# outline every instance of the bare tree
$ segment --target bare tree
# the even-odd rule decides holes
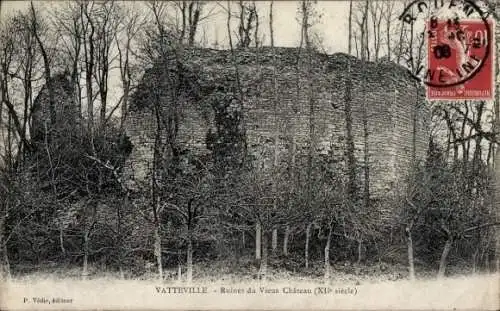
[[[173,202],[167,199],[162,204],[159,210],[160,214],[164,210],[181,219],[184,231],[180,235],[187,245],[186,250],[186,264],[187,268],[186,281],[191,282],[193,278],[193,263],[194,243],[206,235],[207,231],[201,232],[201,224],[212,218],[216,214],[209,210],[208,201],[212,195],[212,175],[202,163],[193,159],[188,159],[192,160],[183,174],[176,176],[168,181],[175,185],[175,192],[186,198],[185,200],[174,199]]]
[[[415,205],[414,198],[420,189],[421,182],[427,182],[428,175],[418,176],[417,177],[416,170],[411,172],[410,181],[407,194],[401,203],[404,206],[403,211],[404,215],[401,216],[405,219],[405,232],[407,247],[407,251],[409,275],[410,280],[415,280],[414,249],[413,238],[414,230],[418,225],[418,223],[421,219],[421,215],[423,212],[423,207]],[[426,204],[425,201],[421,204]]]
[[[160,199],[158,187],[157,175],[157,171],[159,168],[161,157],[160,151],[162,148],[161,143],[161,134],[162,136],[161,123],[162,125],[159,107],[158,108],[159,102],[155,105],[156,131],[155,135],[154,152],[153,162],[152,181],[152,193],[151,208],[153,216],[154,228],[154,255],[156,259],[158,271],[158,278],[163,281],[163,272],[162,249],[162,244],[161,225],[159,213],[160,203]]]
[[[134,48],[137,44],[137,39],[139,31],[144,26],[145,21],[140,14],[131,10],[127,10],[121,22],[121,32],[116,32],[115,35],[116,46],[118,53],[119,68],[123,94],[109,114],[108,119],[112,116],[114,111],[120,107],[120,130],[122,131],[128,115],[130,94],[134,89],[134,84],[138,72],[137,65],[137,58],[134,52]]]
[[[214,13],[216,5],[208,11],[204,10],[206,5],[205,1],[195,0],[167,1],[161,1],[153,0],[148,3],[149,8],[152,9],[156,24],[160,23],[162,28],[162,32],[169,32],[172,40],[176,40],[180,44],[184,44],[188,46],[194,46],[197,42],[197,36],[203,21],[211,17]]]
[[[353,7],[350,3],[350,12],[348,21],[350,32],[350,36],[354,35],[354,40],[357,56],[364,60],[369,60],[378,61],[382,53],[386,51],[387,55],[383,57],[390,61],[392,57],[392,53],[397,54],[404,54],[404,46],[400,46],[400,52],[398,53],[393,51],[394,47],[393,44],[394,40],[396,43],[405,41],[403,35],[407,33],[408,29],[401,27],[401,39],[394,38],[394,31],[393,24],[398,21],[395,18],[395,2],[374,0],[358,1]],[[348,52],[352,49],[351,44],[348,44]]]
[[[91,16],[90,12],[93,8],[94,4],[81,2],[80,5],[80,21],[82,25],[81,31],[81,35],[83,39],[83,47],[85,80],[87,103],[87,128],[89,133],[94,133],[94,103],[95,99],[93,89],[93,78],[96,54],[95,41],[96,26]]]
[[[235,69],[235,78],[237,98],[239,103],[239,111],[244,112],[244,95],[240,78],[240,72],[238,64],[236,57],[236,53],[234,49],[232,38],[232,34],[230,25],[231,21],[231,9],[230,4],[228,1],[227,10],[227,16],[228,16],[226,25],[227,27],[229,42],[233,65]],[[243,136],[246,137],[246,129],[245,125],[245,121],[241,113],[240,120],[242,125],[242,129],[241,131]],[[243,143],[242,158],[244,160],[246,156],[247,150],[246,142],[246,138],[245,138]]]
[[[312,8],[313,2],[305,0],[298,4],[299,19],[300,25],[300,40],[297,65],[297,73],[301,72],[303,61],[301,55],[304,44],[305,46],[307,55],[310,62],[312,61],[311,50],[311,42],[309,38],[310,28],[313,24],[309,23],[313,13]],[[309,153],[307,170],[308,174],[308,182],[311,178],[310,174],[312,167],[312,155],[313,145],[311,140],[314,128],[313,123],[310,123],[309,132]],[[306,227],[305,255],[305,265],[307,269],[309,265],[309,247],[310,231],[313,223],[308,223]],[[309,210],[312,207],[311,202],[312,202],[310,194],[311,186],[309,182],[308,184],[306,195],[306,200]],[[299,97],[301,89],[300,74],[297,74],[297,97]],[[309,66],[308,68],[309,75],[306,77],[311,78],[310,72],[311,68]],[[309,98],[310,102],[310,108],[313,107],[311,98]],[[310,120],[313,118],[310,115]],[[312,83],[310,79],[307,80]]]
[[[78,107],[78,111],[81,117],[82,109],[82,84],[80,81],[82,73],[81,66],[82,40],[82,26],[81,19],[80,4],[75,1],[66,2],[66,6],[61,10],[54,11],[52,24],[61,40],[63,47],[60,52],[63,56],[62,58],[68,62],[67,67],[71,77],[71,82],[73,86],[73,91],[75,102]]]
[[[368,18],[369,0],[365,0],[361,13],[362,14],[360,20],[357,21],[358,30],[360,33],[360,50],[361,60],[365,61],[366,60],[370,60],[370,52],[368,43],[369,41],[368,36],[369,38],[368,27]]]
[[[98,5],[92,15],[88,15],[91,20],[90,22],[95,26],[95,37],[94,41],[95,49],[95,58],[94,74],[98,89],[100,100],[100,115],[99,113],[100,128],[104,131],[108,118],[107,119],[108,97],[108,82],[111,64],[113,60],[111,52],[115,47],[115,34],[117,33],[121,17],[120,15],[119,8],[115,2],[111,0]]]
[[[14,162],[11,148],[12,142],[12,112],[7,111],[8,121],[4,122],[3,109],[4,105],[12,107],[11,111],[15,112],[9,98],[9,81],[8,77],[14,51],[14,44],[12,36],[9,35],[12,29],[12,24],[2,21],[1,23],[2,27],[0,34],[0,63],[1,67],[0,76],[1,97],[0,108],[0,138],[3,143],[4,150],[0,150],[0,163],[4,168],[0,177],[0,256],[0,280],[3,281],[10,278],[10,271],[9,258],[6,237],[6,226],[10,210],[12,206],[9,194],[10,190],[7,186],[9,183],[9,174],[4,174],[4,171],[12,170]]]
[[[169,70],[168,57],[173,50],[168,35],[166,27],[162,20],[163,3],[152,2],[149,7],[154,18],[151,25],[151,30],[146,35],[142,42],[144,54],[143,59],[146,64],[155,64],[159,61],[158,70],[165,70],[167,75],[166,79],[160,75],[152,76],[153,90],[150,95],[151,107],[155,122],[155,128],[151,177],[151,199],[149,203],[151,210],[154,232],[154,240],[153,253],[155,257],[158,271],[158,278],[163,280],[162,240],[163,236],[162,229],[162,219],[160,214],[160,210],[162,203],[162,187],[164,186],[161,181],[162,173],[167,172],[177,153],[177,143],[176,139],[177,135],[179,117],[177,107],[177,100],[175,84]],[[167,101],[163,100],[165,97]]]
[[[187,42],[189,46],[193,46],[195,42],[195,36],[196,36],[200,20],[202,18],[201,14],[202,14],[204,2],[200,1],[182,1],[179,5],[181,11],[182,17],[182,25],[180,37],[183,42],[187,31]]]
[[[41,37],[41,30],[43,27],[42,21],[40,19],[34,7],[33,2],[31,2],[30,10],[31,14],[32,30],[34,36],[39,46],[40,52],[42,56],[44,67],[44,76],[46,83],[49,95],[50,126],[52,127],[55,126],[56,119],[55,96],[53,82],[51,78],[51,58],[43,41]]]
[[[267,245],[266,228],[261,216],[261,214],[258,210],[255,220],[255,256],[257,260],[260,260],[260,268],[259,274],[264,278],[266,277],[267,267]],[[239,105],[238,106],[240,112],[244,112],[244,96],[240,79],[240,72],[233,43],[231,25],[232,10],[230,1],[227,1],[227,5],[225,8],[227,16],[226,23],[226,28],[229,41],[229,45],[232,59],[232,64],[235,71],[235,80],[236,94]],[[243,162],[246,155],[246,138],[244,138],[243,155]],[[243,124],[243,136],[246,132],[244,123]],[[243,117],[242,117],[240,122],[244,122]]]
[[[385,23],[385,41],[387,53],[387,60],[391,62],[391,56],[392,48],[391,41],[393,41],[392,25],[395,21],[394,22],[394,17],[395,11],[394,13],[395,3],[393,2],[388,1],[382,3],[381,15],[384,23]]]
[[[363,171],[364,175],[363,182],[363,205],[366,210],[370,203],[370,184],[369,143],[369,136],[368,119],[366,97],[363,93],[362,98],[362,113],[363,135]],[[359,24],[361,40],[361,61],[370,60],[370,54],[368,42],[369,33],[368,30],[368,15],[370,7],[370,1],[366,0],[363,9],[361,23]],[[376,20],[377,11],[372,6],[372,18],[374,21],[374,26],[381,26]],[[374,29],[375,34],[374,36],[375,42],[377,39],[377,33],[380,37],[380,29]],[[378,52],[378,47],[376,43],[376,55]],[[361,245],[361,240],[359,242]]]
[[[352,207],[357,205],[358,198],[362,198],[362,202],[363,210],[358,210],[354,209],[351,213],[351,217],[359,218],[359,222],[353,220],[352,226],[358,246],[358,263],[362,258],[362,248],[363,242],[366,237],[365,234],[371,234],[375,232],[370,229],[371,225],[369,219],[362,217],[363,211],[369,211],[371,204],[370,181],[370,146],[369,118],[367,104],[365,95],[361,94],[361,112],[363,151],[362,169],[363,175],[363,189],[362,196],[358,196],[357,190],[356,170],[357,166],[354,154],[354,139],[352,129],[352,109],[351,105],[352,95],[351,66],[350,58],[347,65],[348,69],[347,86],[345,98],[345,102],[346,144],[347,165],[349,180],[348,195],[348,199]],[[356,45],[360,55],[361,61],[369,61],[372,54],[369,42],[373,42],[375,60],[377,60],[379,55],[381,44],[381,4],[368,0],[357,3],[356,29],[359,36],[359,46],[355,38]],[[370,20],[374,29],[372,40],[369,40],[370,34],[368,25]]]
[[[313,67],[314,47],[311,37],[312,28],[317,21],[321,17],[315,9],[315,1],[304,0],[299,3],[299,13],[301,32],[297,66],[297,71],[304,70],[307,83],[306,100],[308,104],[308,112],[309,120],[307,165],[306,174],[305,198],[308,210],[312,211],[313,207],[313,169],[316,159],[316,149],[317,143],[315,123],[316,121],[316,100],[314,96],[314,77],[312,74]],[[309,245],[310,231],[314,223],[314,219],[306,225],[305,258],[306,267],[308,267],[309,259]],[[301,59],[301,51],[304,44],[305,46],[306,58],[304,63]],[[302,86],[297,85],[297,96]]]
[[[10,278],[11,276],[7,244],[6,226],[10,210],[14,207],[12,203],[11,196],[11,190],[7,186],[9,182],[8,175],[4,175],[2,171],[2,175],[0,181],[0,191],[1,195],[0,204],[0,280],[4,281]]]
[[[17,208],[15,189],[17,182],[14,177],[24,165],[26,154],[33,149],[28,134],[33,107],[33,94],[37,81],[42,79],[38,65],[39,57],[38,45],[33,28],[33,15],[19,13],[5,20],[2,20],[0,32],[0,141],[3,148],[0,152],[0,191],[2,199],[0,199],[0,278],[4,279],[10,277],[9,257],[7,251],[7,243],[9,238],[6,234],[7,225],[11,211]]]
[[[258,28],[259,23],[257,10],[255,2],[247,3],[241,0],[239,2],[239,18],[238,35],[238,39],[237,48],[246,48],[250,46],[252,39],[252,37],[257,38]],[[257,44],[259,42],[254,42]]]
[[[275,51],[274,46],[274,37],[273,14],[273,6],[274,2],[271,2],[270,7],[269,19],[270,35],[270,39],[272,52],[273,70],[273,93],[274,127],[274,134],[273,169],[273,209],[275,212],[278,208],[278,195],[277,191],[278,187],[279,171],[279,142],[280,124],[280,120],[278,114],[278,106],[279,100],[278,91],[277,74],[276,67],[277,67]],[[278,233],[277,228],[273,228],[272,233],[272,242],[271,244],[273,252],[276,252],[277,248]],[[255,11],[255,3],[253,8]]]
[[[369,4],[369,11],[371,19],[372,25],[373,35],[374,57],[375,62],[379,59],[379,55],[382,42],[382,37],[381,39],[382,33],[381,27],[382,21],[384,8],[383,4],[379,1],[371,1]],[[369,27],[367,25],[366,29]]]
[[[31,15],[19,14],[6,21],[2,34],[2,40],[4,43],[1,48],[1,94],[2,106],[5,106],[5,111],[8,117],[7,130],[10,136],[9,137],[20,141],[16,142],[11,140],[7,142],[6,146],[16,146],[17,153],[9,153],[15,149],[9,148],[6,160],[13,165],[17,165],[31,148],[31,143],[28,139],[28,129],[31,129],[31,116],[34,108],[33,101],[33,95],[37,86],[36,82],[42,79],[40,73],[41,69],[37,64],[39,60],[38,44],[33,33]],[[20,82],[20,88],[17,87]]]
[[[353,2],[354,1],[350,0],[349,4],[349,8],[348,27],[348,54],[351,55],[352,49],[352,20],[353,6]]]

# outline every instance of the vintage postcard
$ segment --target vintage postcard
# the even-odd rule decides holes
[[[500,2],[483,0],[205,1],[187,0],[169,1],[68,0],[64,1],[1,1],[0,17],[0,310],[398,310],[498,310],[500,306],[500,101],[499,84]]]

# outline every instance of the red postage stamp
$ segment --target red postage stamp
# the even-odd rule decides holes
[[[494,90],[493,82],[494,64],[493,22],[489,21],[487,23],[482,20],[439,19],[431,18],[427,25],[427,53],[428,67],[425,77],[427,88],[427,99],[432,100],[493,100]]]

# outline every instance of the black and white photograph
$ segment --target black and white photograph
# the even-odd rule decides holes
[[[199,1],[130,1],[104,0],[16,1],[0,1],[0,310],[161,310],[210,309],[391,310],[499,310],[500,304],[500,134],[500,2],[483,0]]]

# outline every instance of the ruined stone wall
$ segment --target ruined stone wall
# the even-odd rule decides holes
[[[75,127],[77,122],[79,121],[79,112],[73,96],[73,91],[71,83],[68,76],[64,74],[58,74],[51,78],[54,91],[54,105],[55,117],[56,117],[54,130],[58,130],[58,127],[62,133],[70,127]],[[36,140],[41,139],[45,136],[46,132],[51,130],[50,118],[50,109],[49,92],[47,86],[45,84],[34,101],[34,108],[32,114],[32,120],[30,132],[31,137]]]
[[[276,48],[278,107],[274,106],[272,53],[270,49],[237,51],[236,57],[244,99],[244,125],[246,130],[248,151],[256,156],[266,166],[272,163],[274,132],[278,125],[281,153],[280,158],[289,159],[290,140],[294,139],[298,151],[306,152],[309,142],[310,121],[314,124],[314,139],[317,152],[325,153],[333,147],[335,155],[345,152],[345,127],[344,98],[346,90],[348,56],[343,54],[328,55],[316,54],[311,58],[312,69],[309,73],[309,60],[302,50],[301,62],[297,66],[298,50],[289,48]],[[417,159],[422,159],[425,155],[427,137],[425,121],[426,110],[415,106],[424,104],[424,94],[404,69],[391,63],[364,63],[351,57],[353,132],[357,159],[362,162],[364,143],[363,137],[362,108],[366,105],[368,119],[371,186],[373,193],[382,194],[394,188],[407,172],[412,160],[414,122],[416,138],[415,142]],[[229,51],[199,49],[186,51],[183,56],[183,66],[191,73],[190,78],[198,90],[213,90],[218,86],[236,78],[232,55]],[[128,165],[129,176],[139,180],[145,177],[151,166],[155,127],[155,119],[151,107],[143,102],[135,106],[129,116],[127,131],[134,146]],[[213,126],[213,115],[206,103],[216,92],[208,91],[195,100],[186,97],[181,104],[182,118],[178,138],[183,145],[200,153],[207,153],[205,139],[208,129]],[[152,85],[153,75],[146,73],[143,85]]]

